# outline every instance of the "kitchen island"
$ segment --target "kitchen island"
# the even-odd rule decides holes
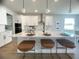
[[[46,39],[44,38],[48,39],[52,39],[55,43],[56,41],[56,39],[61,38],[65,38],[70,40],[74,42],[75,44],[74,40],[75,42],[75,36],[72,37],[70,36],[61,35],[61,32],[48,32],[52,35],[48,36],[43,35],[43,33],[39,31],[40,32],[35,32],[35,35],[31,36],[26,35],[29,33],[22,32],[17,34],[15,34],[12,36],[17,38],[17,45],[24,40],[35,40],[36,41],[35,45],[35,49],[34,47],[33,50],[27,52],[29,52],[33,53],[31,52],[35,53],[33,52],[40,53],[41,52],[41,48],[40,39],[44,39],[42,38]],[[53,49],[52,47],[52,53],[55,53],[56,51],[56,45]],[[43,50],[44,53],[49,53],[51,51],[47,50]],[[61,49],[59,53],[64,53],[64,49],[62,51]],[[17,49],[17,53],[22,53],[22,52]],[[72,50],[75,50],[73,49],[70,51],[69,50],[69,54],[71,52],[72,54],[73,51]],[[59,44],[59,46],[60,46],[60,45]],[[35,51],[34,52],[34,50],[35,50]]]

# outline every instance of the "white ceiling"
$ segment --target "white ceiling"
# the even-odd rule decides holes
[[[50,12],[51,14],[56,13],[68,13],[69,7],[69,0],[59,0],[58,2],[54,2],[54,0],[48,0],[49,2],[49,9],[52,11]],[[36,2],[32,2],[32,0],[25,0],[25,3],[26,13],[34,13],[34,10],[37,9],[38,11],[38,13],[45,13],[46,7],[46,0],[37,0]],[[19,13],[23,13],[21,12],[23,4],[23,0],[15,0],[14,2],[10,2],[10,0],[5,0],[5,5],[12,10]],[[77,0],[72,0],[72,13],[77,13],[78,15],[79,11],[79,1]]]

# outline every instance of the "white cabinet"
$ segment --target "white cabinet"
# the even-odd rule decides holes
[[[17,23],[21,23],[21,16],[20,15],[16,15],[14,22]]]
[[[5,25],[1,25],[0,23],[0,33],[5,31]]]
[[[5,40],[2,34],[0,34],[0,47],[2,47],[4,45],[5,41]]]
[[[6,36],[5,43],[6,44],[10,43],[12,41],[12,37],[8,36]]]
[[[6,13],[6,8],[1,6],[0,7],[0,24],[7,24],[7,20]]]
[[[11,31],[7,31],[5,32],[1,32],[0,35],[0,47],[1,47],[11,42],[12,40],[12,32]]]
[[[7,25],[12,25],[13,18],[12,15],[8,14],[6,14],[7,18]]]
[[[2,6],[0,6],[0,24],[8,25],[12,24],[12,16],[11,15],[7,15],[8,11],[7,12],[8,9],[6,7]]]
[[[12,31],[6,31],[5,34],[5,44],[6,44],[12,41]]]
[[[35,25],[38,25],[38,22],[39,16],[21,16],[23,26],[24,25],[29,25],[27,26],[33,25],[31,26]]]

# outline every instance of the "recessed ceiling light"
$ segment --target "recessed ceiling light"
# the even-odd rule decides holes
[[[9,0],[12,2],[14,2],[14,0]]]
[[[24,7],[22,10],[22,13],[26,13],[26,9]]]
[[[52,11],[50,9],[46,9],[46,13],[48,13]]]
[[[35,10],[33,11],[37,13],[38,11],[39,10]]]
[[[34,2],[36,2],[36,0],[31,0]]]
[[[54,0],[54,2],[58,2],[60,0]]]

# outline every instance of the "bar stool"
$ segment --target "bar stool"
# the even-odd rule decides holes
[[[66,51],[65,49],[65,54],[71,59],[73,58],[67,53],[67,51],[68,49],[66,48],[68,48],[72,49],[75,48],[75,44],[71,41],[67,39],[56,39],[57,42],[64,47],[65,47]],[[57,48],[56,49],[56,54],[57,52]],[[57,47],[57,45],[55,46]]]
[[[53,53],[52,52],[52,48],[53,48],[55,44],[53,40],[49,39],[41,39],[41,47],[45,48],[46,49],[50,49],[50,53]],[[42,50],[41,48],[41,52],[42,54]],[[52,55],[53,54],[51,54],[51,55]]]
[[[25,52],[30,51],[35,45],[35,40],[25,40],[23,41],[19,44],[17,48],[21,51],[23,52],[23,59],[25,58]]]

